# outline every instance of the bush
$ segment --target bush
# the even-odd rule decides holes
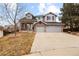
[[[12,32],[7,31],[3,31],[3,35],[5,36],[11,33]]]
[[[69,29],[63,29],[63,32],[71,32],[71,30]]]
[[[63,29],[63,32],[79,32],[79,28],[75,28],[71,29],[67,28],[69,29]]]

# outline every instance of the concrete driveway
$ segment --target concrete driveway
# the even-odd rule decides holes
[[[35,56],[40,55],[38,56],[42,55],[46,56],[47,55],[48,56],[59,55],[57,56],[62,55],[66,55],[67,56],[72,55],[76,56],[79,55],[79,37],[77,36],[64,33],[37,33],[35,37],[35,39],[32,46],[31,50],[31,54],[28,54],[32,56],[35,55]]]

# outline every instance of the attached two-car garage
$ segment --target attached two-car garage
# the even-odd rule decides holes
[[[62,30],[62,26],[58,24],[50,25],[47,24],[42,22],[37,22],[39,23],[34,24],[34,31],[37,32],[61,32]]]
[[[61,26],[46,26],[46,28],[42,27],[36,27],[36,32],[61,32],[62,28],[61,30]]]

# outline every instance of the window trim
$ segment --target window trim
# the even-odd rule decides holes
[[[47,20],[51,20],[51,17],[49,16],[47,16]]]

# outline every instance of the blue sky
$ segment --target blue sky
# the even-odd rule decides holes
[[[43,10],[47,12],[48,8],[53,9],[59,10],[58,13],[56,10],[57,13],[55,14],[58,14],[60,10],[60,8],[62,8],[63,4],[61,3],[28,3],[26,4],[22,4],[26,12],[30,12],[34,14],[35,15],[39,15],[43,13],[41,12],[43,8],[46,10]],[[55,7],[52,7],[53,6]],[[39,9],[40,9],[40,10],[39,11]],[[53,11],[52,10],[52,12],[53,12]]]
[[[62,8],[63,5],[63,3],[19,3],[19,6],[21,7],[22,10],[21,13],[19,15],[18,18],[21,18],[24,17],[26,13],[30,12],[30,13],[32,13],[33,15],[36,16],[36,15],[42,15],[42,14],[45,14],[49,12],[52,12],[59,16],[59,13],[62,13],[60,12],[60,8]],[[5,10],[3,9],[4,6],[3,6],[3,4],[0,4],[0,15],[3,15],[5,17],[5,12],[4,12]],[[16,4],[14,3],[14,4],[11,4],[8,6],[11,11],[14,12],[14,10],[16,8]],[[0,23],[2,26],[4,24],[6,25],[6,24],[9,24],[7,21],[7,20],[5,20],[6,18],[2,21],[0,20]],[[11,20],[8,18],[11,21]],[[58,18],[57,18],[58,19]],[[6,21],[6,22],[5,22]]]

